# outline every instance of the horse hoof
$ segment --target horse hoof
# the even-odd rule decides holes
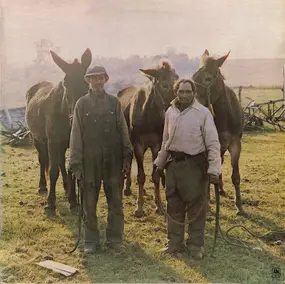
[[[129,189],[125,189],[124,192],[125,197],[126,196],[130,196],[131,194],[131,190]]]
[[[245,218],[250,219],[250,215],[244,211],[243,210],[239,210],[241,211],[238,211],[236,215],[239,216],[241,216]]]
[[[70,210],[71,210],[78,207],[80,205],[76,202],[70,202]]]
[[[42,196],[47,196],[48,191],[47,188],[39,188],[38,190],[38,194]]]
[[[143,214],[143,210],[137,210],[139,209],[135,210],[135,216],[139,218],[143,216],[144,212]]]
[[[44,210],[45,214],[48,216],[53,216],[57,215],[55,213],[55,208],[56,210],[55,206],[49,205],[45,207]]]

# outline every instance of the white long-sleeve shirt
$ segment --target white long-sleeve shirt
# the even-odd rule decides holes
[[[176,98],[166,112],[162,146],[154,163],[160,168],[164,168],[169,158],[169,151],[183,152],[190,155],[195,155],[208,150],[208,161],[209,165],[208,170],[208,174],[218,175],[222,173],[220,146],[217,130],[211,113],[209,109],[200,104],[195,98],[194,101],[190,106],[181,112],[175,105]]]

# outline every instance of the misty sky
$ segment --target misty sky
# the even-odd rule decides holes
[[[215,55],[223,55],[231,50],[230,58],[248,58],[257,57],[269,58],[285,56],[285,0],[138,0],[61,0],[2,0],[5,16],[5,49],[7,62],[11,63],[28,64],[35,56],[35,49],[34,42],[42,38],[47,38],[61,48],[60,55],[66,59],[79,57],[86,48],[90,48],[94,56],[111,56],[126,57],[133,54],[146,55],[154,55],[165,52],[168,48],[172,47],[178,52],[185,52],[191,57],[200,56],[206,48]]]

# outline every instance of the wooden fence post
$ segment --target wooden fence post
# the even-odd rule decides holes
[[[242,86],[239,87],[238,96],[240,104],[242,103],[241,94],[242,90]]]

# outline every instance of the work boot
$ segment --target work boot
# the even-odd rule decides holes
[[[92,254],[98,252],[100,249],[100,245],[92,243],[85,243],[84,251],[84,255]]]
[[[192,258],[196,260],[201,260],[204,256],[204,247],[202,246],[200,247],[192,245],[191,246],[187,246],[187,250]]]
[[[84,253],[85,255],[88,254],[97,252],[99,249],[100,248],[98,236],[97,237],[97,232],[90,229],[88,229],[85,225],[84,230],[84,243],[85,241]]]
[[[164,248],[158,251],[164,254],[172,254],[181,253],[185,251],[185,247],[182,243],[181,245],[168,245]]]
[[[125,245],[124,245],[121,243],[106,241],[105,245],[107,249],[111,249],[116,251],[119,252],[124,251],[126,249]]]

